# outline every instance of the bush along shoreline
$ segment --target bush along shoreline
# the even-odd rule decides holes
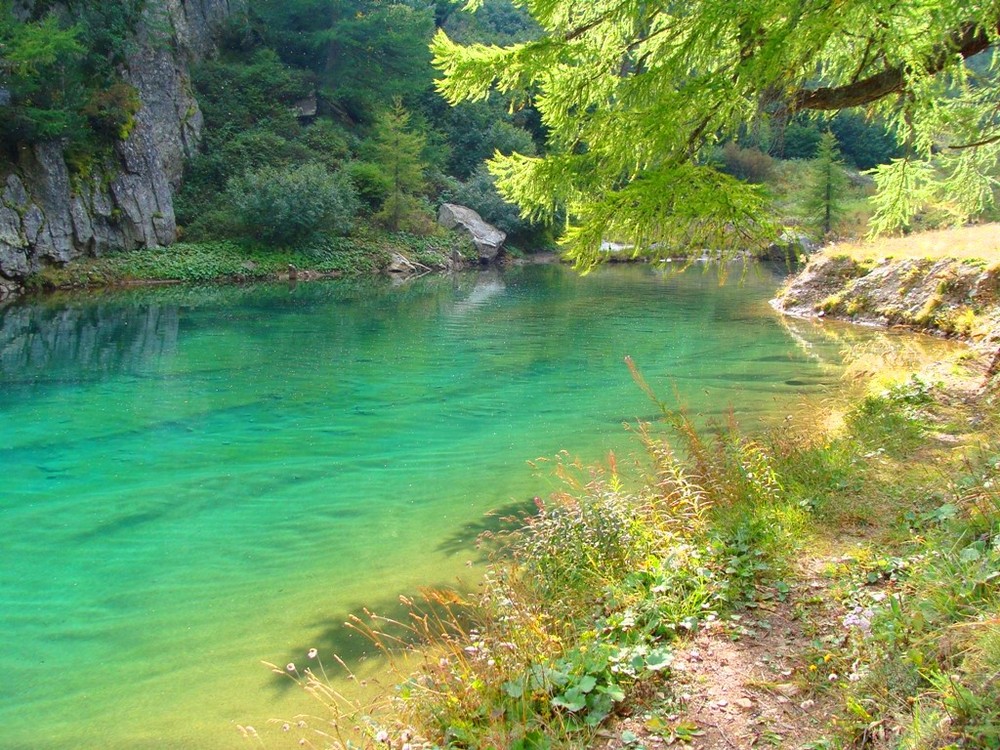
[[[30,291],[97,288],[115,286],[168,283],[265,281],[272,280],[332,278],[394,271],[404,273],[452,270],[478,264],[478,255],[471,241],[455,232],[429,237],[370,230],[348,237],[319,236],[293,248],[280,248],[247,241],[228,240],[194,243],[181,242],[171,246],[113,253],[102,257],[76,260],[61,266],[47,267],[27,280],[26,289]]]
[[[705,429],[661,403],[629,361],[636,382],[662,410],[663,424],[632,427],[645,458],[628,464],[611,455],[601,467],[583,467],[564,454],[552,464],[564,487],[502,531],[479,539],[496,554],[478,594],[432,591],[410,605],[410,619],[393,620],[366,613],[349,624],[377,644],[397,671],[398,687],[376,705],[352,703],[337,692],[320,666],[334,655],[309,651],[298,665],[273,666],[277,679],[293,680],[325,705],[328,715],[274,720],[284,738],[311,747],[475,748],[806,747],[812,748],[923,747],[996,748],[1000,737],[1000,426],[994,416],[998,385],[984,380],[983,363],[968,355],[915,374],[910,368],[883,372],[846,406],[756,436],[730,422]]]

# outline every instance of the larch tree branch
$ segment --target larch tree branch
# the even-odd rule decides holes
[[[789,107],[792,112],[804,110],[838,110],[867,104],[904,89],[906,82],[905,69],[901,66],[884,70],[874,75],[842,86],[798,90],[792,94]],[[945,68],[952,57],[957,54],[965,59],[988,49],[994,41],[989,33],[980,26],[970,24],[955,32],[945,41],[940,51],[927,61],[926,72],[932,76]],[[1000,32],[1000,23],[995,30]]]

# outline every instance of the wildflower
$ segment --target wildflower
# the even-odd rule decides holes
[[[385,730],[380,730],[375,737],[375,742],[382,744],[389,744],[389,733]]]
[[[834,682],[838,680],[840,676],[835,673],[830,673],[828,677],[829,682]]]
[[[292,673],[296,672],[296,666],[293,662],[289,662],[286,666],[285,668],[287,672]]]
[[[310,648],[308,652],[307,653],[307,657],[310,659],[314,659],[316,658],[318,654],[318,650],[315,648]]]
[[[815,664],[811,664],[809,667],[809,671],[812,672],[816,672],[818,668],[817,667]]]
[[[281,728],[283,732],[287,732],[290,731],[290,725],[286,722],[287,723],[283,723]]]
[[[828,663],[833,658],[831,653],[826,653],[823,659],[824,663]]]
[[[869,609],[864,609],[857,605],[850,613],[844,617],[842,622],[844,627],[848,629],[853,628],[857,628],[863,633],[869,633],[871,629],[871,620],[874,614],[873,610]]]
[[[296,725],[300,728],[304,728],[307,726],[305,721],[303,720],[299,720]]]

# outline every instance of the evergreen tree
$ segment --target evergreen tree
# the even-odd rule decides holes
[[[808,219],[810,223],[822,237],[829,237],[833,232],[834,225],[843,213],[842,195],[847,186],[847,181],[836,137],[828,130],[822,134],[817,149],[817,155],[813,163],[813,172],[806,203]]]
[[[381,166],[390,184],[390,190],[379,216],[389,229],[396,232],[400,229],[407,214],[414,210],[415,196],[423,190],[425,185],[423,153],[427,142],[426,136],[410,129],[410,114],[402,105],[401,100],[396,99],[392,107],[378,115],[373,136],[368,144],[369,160]]]

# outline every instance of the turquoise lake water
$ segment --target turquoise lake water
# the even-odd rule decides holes
[[[766,305],[780,279],[763,267],[720,287],[716,275],[692,269],[678,277],[640,266],[605,268],[583,278],[555,265],[407,281],[336,281],[298,285],[148,289],[20,303],[0,311],[0,742],[1,748],[244,748],[235,724],[257,725],[314,708],[259,663],[301,661],[309,647],[357,658],[364,645],[348,637],[340,623],[364,606],[383,611],[420,586],[476,582],[474,536],[485,511],[516,506],[555,489],[554,479],[526,463],[565,449],[592,462],[613,449],[622,456],[637,449],[621,424],[655,413],[631,380],[622,358],[631,354],[653,386],[665,396],[676,392],[694,414],[722,416],[731,405],[746,426],[773,420],[822,398],[841,379],[841,349],[881,335],[859,329],[783,320]]]

